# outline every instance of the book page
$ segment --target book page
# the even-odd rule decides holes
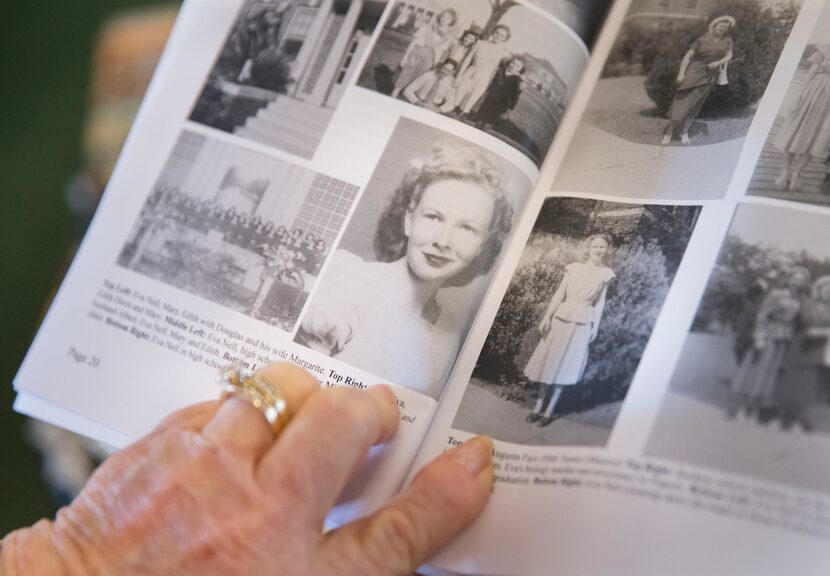
[[[830,477],[828,315],[830,247],[825,126],[828,116],[826,47],[830,10],[824,2],[783,3],[750,1],[731,3],[729,14],[717,3],[701,4],[700,20],[666,10],[646,1],[616,7],[595,49],[610,55],[595,71],[598,81],[557,173],[547,177],[548,193],[535,196],[485,303],[414,468],[477,433],[493,437],[496,486],[483,517],[433,564],[435,573],[538,574],[824,574],[830,542]],[[662,96],[649,87],[655,65],[673,70],[674,93],[665,104],[670,113],[688,96],[675,75],[721,59],[731,49],[727,83],[707,87],[699,113],[688,116],[688,142],[682,141],[684,127],[650,111]],[[688,32],[691,41],[645,67],[641,52],[668,33],[675,40]],[[728,23],[729,48],[712,46],[718,19]],[[763,82],[751,99],[743,90],[748,73]],[[781,42],[759,47],[750,42],[765,35]],[[761,63],[750,51],[777,50]],[[676,131],[662,144],[666,127]]]
[[[402,426],[392,443],[374,452],[332,519],[350,518],[379,504],[398,488],[421,440],[480,303],[516,227],[588,58],[587,40],[601,15],[601,3],[474,0],[326,1],[201,0],[186,3],[110,185],[82,247],[15,382],[22,411],[120,445],[147,432],[171,410],[217,396],[216,371],[230,362],[252,368],[274,361],[289,361],[307,369],[325,386],[363,387],[390,382],[399,398]]]

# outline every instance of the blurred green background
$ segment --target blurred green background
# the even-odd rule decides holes
[[[23,2],[1,0],[0,9],[0,193],[3,205],[0,211],[0,355],[0,439],[0,535],[54,513],[54,506],[40,477],[38,456],[22,440],[22,417],[12,412],[13,393],[11,382],[37,328],[44,304],[79,229],[63,200],[66,183],[79,167],[81,135],[87,97],[93,45],[97,31],[106,18],[125,8],[170,4],[156,0],[27,0]]]

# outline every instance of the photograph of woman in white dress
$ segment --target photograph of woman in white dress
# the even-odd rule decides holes
[[[545,200],[507,287],[453,420],[452,429],[479,434],[515,444],[533,446],[604,446],[610,436],[700,213],[700,207],[613,202],[588,198],[550,197]]]
[[[802,54],[801,59],[790,80],[790,86],[779,109],[753,173],[748,189],[748,194],[775,198],[830,207],[830,85],[830,5],[826,4],[817,20],[809,41]]]
[[[595,234],[587,239],[588,257],[587,262],[574,262],[565,266],[565,274],[542,319],[539,330],[543,337],[524,369],[524,373],[528,380],[539,384],[538,396],[533,409],[526,419],[529,423],[538,422],[539,427],[551,424],[554,418],[554,411],[564,387],[577,385],[581,382],[588,359],[590,343],[596,339],[605,306],[608,285],[615,277],[614,272],[604,264],[604,259],[611,246],[610,237],[604,234]]]
[[[807,59],[809,67],[803,79],[803,90],[796,105],[786,119],[773,140],[773,145],[783,153],[781,170],[775,181],[776,189],[798,191],[802,189],[801,173],[811,159],[824,163],[830,153],[830,44],[819,44]]]
[[[529,182],[522,183],[515,169],[478,147],[425,126],[402,120],[410,129],[398,129],[389,146],[393,150],[381,162],[361,201],[343,239],[330,260],[319,288],[304,315],[295,341],[391,382],[437,398],[442,390],[486,281],[513,226],[517,186],[529,186]],[[368,236],[373,238],[370,254],[358,246]],[[402,165],[402,150],[409,150]]]

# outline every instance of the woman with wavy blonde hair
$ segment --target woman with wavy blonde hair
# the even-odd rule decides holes
[[[475,146],[443,142],[434,145],[423,160],[413,164],[396,187],[378,223],[374,242],[376,261],[368,262],[345,250],[336,250],[319,290],[302,321],[298,342],[391,381],[436,397],[440,392],[459,349],[464,323],[441,303],[444,290],[451,287],[462,287],[491,270],[511,229],[513,207],[504,191],[504,177],[500,169]]]

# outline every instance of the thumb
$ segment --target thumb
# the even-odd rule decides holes
[[[493,480],[492,459],[493,444],[488,437],[478,436],[438,457],[418,473],[409,487],[391,502],[370,516],[347,525],[329,534],[323,542],[320,557],[322,564],[320,573],[378,575],[408,575],[447,545],[451,540],[476,519],[483,509],[490,494]]]

